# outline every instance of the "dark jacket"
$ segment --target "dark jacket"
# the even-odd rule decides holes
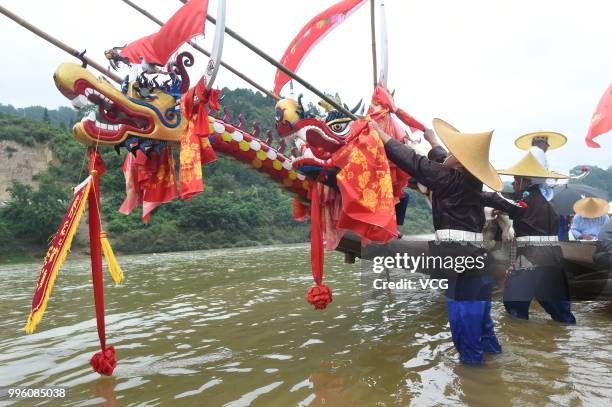
[[[432,216],[435,230],[452,229],[481,233],[485,220],[482,197],[483,183],[466,171],[461,171],[450,168],[416,153],[415,150],[392,139],[385,144],[385,149],[388,159],[432,191]]]

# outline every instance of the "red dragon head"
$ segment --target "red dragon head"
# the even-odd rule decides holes
[[[299,155],[293,162],[294,168],[308,165],[328,168],[333,166],[331,160],[332,154],[345,145],[351,133],[351,127],[352,119],[343,113],[333,110],[329,110],[326,118],[316,118],[306,113],[299,97],[297,101],[289,98],[280,100],[276,105],[275,112],[276,127],[279,135],[289,141],[294,141]],[[355,114],[361,107],[361,101],[357,106],[350,111]]]

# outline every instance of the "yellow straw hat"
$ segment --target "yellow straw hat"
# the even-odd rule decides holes
[[[437,118],[433,120],[433,125],[436,132],[453,156],[460,162],[462,166],[476,178],[494,190],[500,192],[503,188],[503,184],[499,176],[494,168],[489,161],[489,157],[490,147],[493,131],[478,133],[462,133],[445,121]]]
[[[569,179],[569,176],[547,170],[535,157],[530,151],[529,153],[513,166],[507,169],[498,171],[499,174],[510,175],[534,178],[544,178],[565,179]]]
[[[566,136],[560,133],[555,132],[543,131],[538,132],[534,132],[526,134],[521,136],[515,140],[515,145],[520,149],[525,150],[529,150],[532,146],[533,139],[538,138],[544,139],[548,142],[549,146],[549,150],[556,149],[566,144],[567,140]]]
[[[599,198],[592,197],[589,197],[578,200],[573,207],[575,213],[581,216],[588,218],[597,218],[602,216],[608,214],[610,208],[609,204],[606,200]]]

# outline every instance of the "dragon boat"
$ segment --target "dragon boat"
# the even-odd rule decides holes
[[[127,150],[123,167],[126,181],[126,198],[119,211],[126,214],[141,206],[144,220],[152,216],[156,207],[178,198],[187,200],[204,190],[204,166],[223,154],[268,177],[293,196],[294,217],[298,222],[310,218],[311,261],[314,284],[308,291],[305,299],[317,309],[323,309],[333,301],[331,289],[323,283],[323,249],[345,252],[347,262],[369,258],[372,247],[397,252],[418,249],[427,252],[427,241],[413,242],[399,238],[397,208],[405,205],[407,187],[427,197],[428,190],[388,161],[377,130],[378,125],[394,138],[426,154],[428,150],[413,133],[424,130],[424,126],[396,104],[386,85],[386,68],[382,69],[367,112],[361,102],[351,109],[338,98],[322,94],[324,115],[312,115],[305,110],[300,98],[280,98],[280,91],[290,76],[298,81],[298,76],[285,67],[296,69],[311,47],[364,1],[341,2],[310,21],[291,43],[278,67],[274,95],[278,102],[273,113],[279,138],[270,130],[264,131],[255,123],[248,129],[244,115],[238,115],[238,123],[232,123],[232,114],[220,109],[221,92],[212,87],[220,63],[226,2],[219,2],[213,51],[205,74],[192,86],[186,67],[192,66],[195,58],[188,52],[176,53],[180,46],[202,32],[208,1],[192,0],[185,5],[156,33],[136,41],[125,47],[115,47],[104,53],[113,68],[126,64],[131,70],[117,87],[104,77],[97,77],[87,69],[87,60],[82,53],[75,53],[84,63],[64,63],[55,70],[54,81],[57,88],[78,109],[87,109],[88,113],[72,129],[75,138],[85,145],[89,154],[89,176],[78,186],[44,260],[25,330],[31,334],[41,321],[59,269],[66,257],[84,211],[88,209],[91,264],[97,326],[101,349],[89,361],[96,372],[110,376],[116,366],[115,349],[106,345],[102,256],[106,258],[110,275],[119,284],[124,277],[103,228],[99,202],[101,194],[99,180],[106,170],[98,150],[113,147],[118,153]],[[564,256],[586,288],[594,285],[584,278],[592,268],[592,244],[563,243]],[[179,149],[179,164],[174,161],[173,149]]]

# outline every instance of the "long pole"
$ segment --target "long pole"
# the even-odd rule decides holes
[[[357,116],[342,106],[296,74],[244,38],[227,26],[225,28],[225,32],[232,37],[284,73],[329,104],[337,110],[354,120],[358,120]],[[208,14],[206,19],[216,25],[216,19]],[[185,4],[186,4],[188,0],[178,0]]]
[[[375,88],[377,84],[377,62],[376,39],[376,35],[375,12],[375,0],[370,0],[370,6],[371,28],[371,41],[372,51],[373,73],[373,83]]]
[[[75,57],[86,61],[88,65],[89,65],[114,81],[118,83],[122,82],[121,78],[93,60],[84,55],[76,49],[71,47],[50,35],[39,29],[22,18],[0,5],[0,12],[18,24],[50,43],[63,50],[69,54]]]
[[[268,96],[278,101],[280,98],[271,92],[255,82],[231,66],[222,61],[221,60],[220,65],[237,76]],[[162,27],[165,24],[145,9],[139,6],[130,0],[122,0],[122,1],[154,22]],[[208,57],[212,55],[207,51],[192,41],[187,42],[195,49]]]

